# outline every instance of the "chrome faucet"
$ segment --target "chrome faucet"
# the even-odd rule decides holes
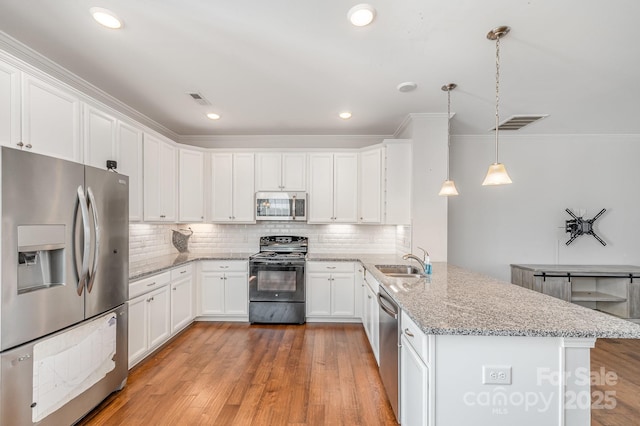
[[[416,261],[420,264],[421,267],[423,272],[426,273],[428,272],[427,269],[426,259],[428,255],[429,255],[427,251],[420,247],[417,248],[423,251],[423,258],[421,259],[417,256],[411,253],[406,254],[402,257],[404,261],[405,260],[412,259]]]

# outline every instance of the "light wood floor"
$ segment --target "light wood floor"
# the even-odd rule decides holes
[[[216,323],[200,322],[194,324],[170,343],[130,372],[128,384],[123,391],[112,395],[82,421],[81,425],[301,425],[397,425],[378,375],[377,367],[361,324],[322,324],[259,326],[237,323]],[[592,426],[628,426],[640,424],[640,340],[599,339],[591,353],[591,371],[599,374],[602,368],[617,375],[617,382],[592,386],[593,403],[597,403],[597,393],[614,392],[615,408],[592,408]]]
[[[640,425],[640,340],[618,339],[597,339],[595,348],[591,350],[592,392],[592,426],[625,426]],[[608,392],[615,404],[607,404],[607,400],[600,400],[600,395],[604,395]],[[598,384],[593,382],[605,382],[601,378],[608,374],[609,383]],[[612,409],[606,408],[612,405],[616,406]]]
[[[197,322],[165,347],[130,372],[128,384],[123,391],[113,395],[83,420],[82,425],[317,425],[397,425],[387,399],[368,342],[361,324],[318,324],[261,326],[236,323],[219,323]]]

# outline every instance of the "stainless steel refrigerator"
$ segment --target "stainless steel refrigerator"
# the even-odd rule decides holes
[[[0,153],[1,204],[0,325],[0,425],[49,425],[72,424],[91,410],[112,392],[123,387],[127,379],[128,283],[128,177],[113,172],[2,146]]]

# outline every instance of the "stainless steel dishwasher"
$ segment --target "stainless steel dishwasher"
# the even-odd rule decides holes
[[[381,378],[393,410],[398,422],[400,418],[399,407],[400,394],[399,393],[399,373],[400,369],[399,360],[400,341],[399,326],[399,309],[397,305],[383,286],[379,286],[378,300],[379,310],[379,369]]]

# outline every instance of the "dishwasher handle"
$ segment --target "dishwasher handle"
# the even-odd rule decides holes
[[[378,302],[381,309],[390,316],[394,319],[398,319],[398,312],[397,308],[393,302],[389,300],[379,292],[377,296]]]

